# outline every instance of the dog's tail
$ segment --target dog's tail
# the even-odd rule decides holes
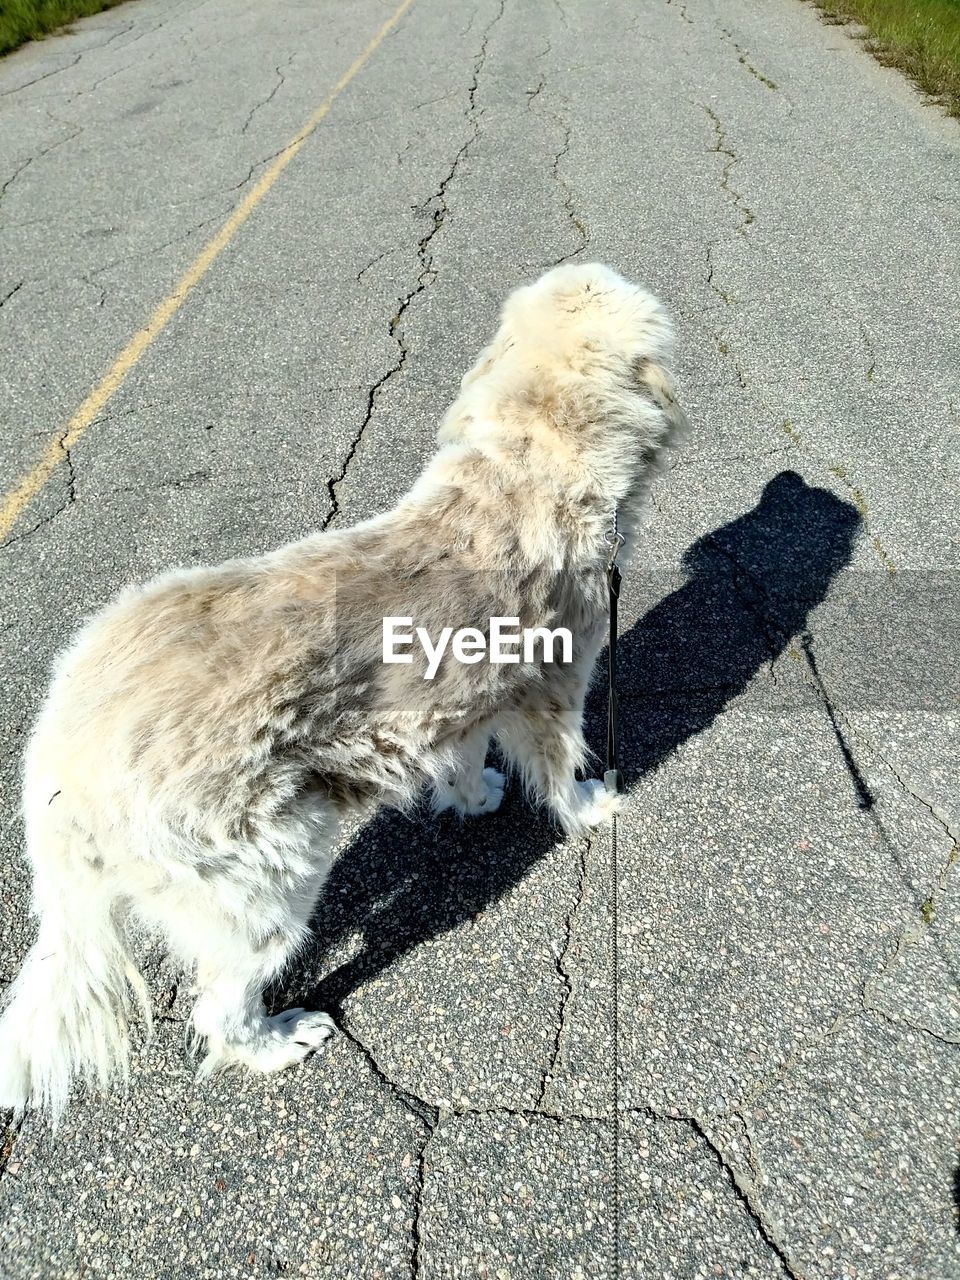
[[[31,849],[35,867],[34,908],[40,919],[39,934],[9,992],[0,1027],[0,1108],[11,1108],[19,1118],[28,1105],[46,1111],[56,1124],[66,1104],[72,1081],[78,1076],[89,1086],[106,1086],[118,1077],[125,1078],[129,1067],[128,1029],[135,1001],[150,1025],[150,1010],[145,985],[131,958],[113,895],[85,840],[81,852],[74,837],[46,827],[42,849]]]

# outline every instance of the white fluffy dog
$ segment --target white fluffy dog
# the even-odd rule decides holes
[[[655,471],[685,424],[664,368],[671,340],[670,326],[657,300],[600,265],[568,265],[511,294],[494,339],[467,375],[439,433],[440,446],[411,492],[390,512],[353,528],[314,535],[259,557],[171,574],[126,592],[88,623],[59,663],[26,755],[24,805],[39,935],[11,992],[0,1027],[0,1107],[40,1106],[59,1116],[75,1076],[102,1086],[128,1068],[128,1023],[136,997],[149,1018],[146,990],[132,958],[124,922],[132,917],[159,933],[197,980],[192,1028],[205,1045],[204,1072],[235,1063],[270,1073],[303,1059],[332,1032],[328,1015],[296,1009],[267,1017],[261,991],[300,948],[328,869],[340,818],[349,807],[410,803],[427,785],[437,807],[488,813],[501,801],[503,776],[484,766],[490,740],[567,832],[579,833],[603,819],[616,801],[600,785],[576,780],[586,755],[581,723],[586,686],[604,636],[606,536],[615,509],[628,552]],[[573,637],[572,661],[463,664],[447,655],[430,681],[419,663],[387,666],[382,660],[382,620],[407,615],[433,635],[446,626],[487,628],[490,616],[519,618],[525,627],[568,627]]]

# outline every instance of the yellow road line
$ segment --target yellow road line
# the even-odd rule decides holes
[[[403,0],[334,86],[318,108],[271,164],[153,313],[146,324],[130,341],[98,384],[89,394],[69,421],[65,429],[48,447],[37,463],[4,498],[0,510],[0,539],[8,533],[21,513],[41,489],[66,454],[101,412],[145,352],[181,307],[189,294],[279,177],[326,115],[334,101],[352,80],[414,1]]]

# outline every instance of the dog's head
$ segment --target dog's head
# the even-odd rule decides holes
[[[462,379],[460,395],[445,417],[440,433],[441,443],[469,439],[495,421],[502,424],[524,419],[522,404],[527,403],[558,434],[589,448],[625,450],[645,466],[679,443],[688,423],[678,404],[667,367],[673,344],[672,326],[661,304],[649,293],[602,264],[564,264],[513,292],[505,303],[497,333]]]

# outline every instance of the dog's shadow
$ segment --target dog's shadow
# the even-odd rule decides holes
[[[855,508],[824,489],[809,486],[794,472],[783,472],[769,482],[755,508],[697,540],[684,556],[685,580],[664,596],[664,575],[638,575],[641,592],[658,601],[619,639],[619,678],[624,776],[628,786],[665,760],[681,743],[706,728],[759,670],[804,631],[810,611],[823,601],[833,578],[849,563],[860,520]],[[282,1000],[337,1013],[346,998],[410,950],[472,918],[516,885],[559,838],[548,817],[527,806],[514,784],[499,812],[483,819],[425,818],[383,811],[363,829],[335,863],[314,917],[315,943],[283,981]],[[587,738],[598,747],[605,740],[606,688],[598,678],[587,704]],[[329,968],[332,955],[349,941],[351,957],[317,981],[315,976]],[[623,606],[633,597],[625,589]]]

